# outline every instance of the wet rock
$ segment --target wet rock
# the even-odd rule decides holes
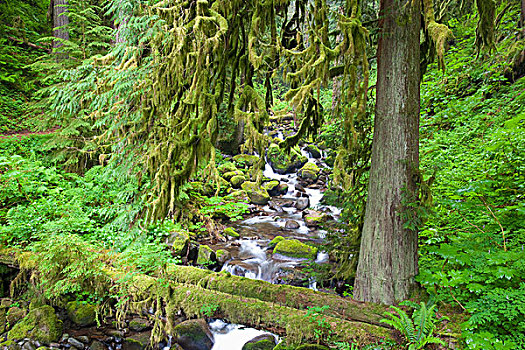
[[[107,350],[107,347],[101,342],[97,340],[94,340],[90,346],[89,349],[92,350]]]
[[[86,302],[77,301],[73,301],[66,304],[66,310],[69,318],[77,325],[83,327],[95,324],[95,320],[96,316],[95,306]]]
[[[38,348],[30,341],[25,342],[22,346],[22,350],[35,350]]]
[[[175,340],[184,350],[209,350],[213,347],[214,341],[213,336],[207,324],[204,320],[201,319],[197,320],[192,320],[184,321],[173,328]]]
[[[295,202],[291,200],[287,200],[283,202],[281,203],[283,204],[281,204],[283,208],[289,208],[294,206]]]
[[[226,262],[232,258],[231,254],[229,251],[221,249],[220,249],[216,251],[216,258],[219,263],[222,264],[226,263]]]
[[[241,187],[247,194],[250,199],[251,203],[259,205],[266,205],[270,200],[270,196],[266,190],[259,188],[255,182],[244,182]]]
[[[106,329],[104,333],[109,336],[111,337],[118,338],[123,338],[125,334],[123,331],[114,329]]]
[[[234,170],[236,171],[230,171],[222,175],[223,178],[228,181],[235,176],[244,176],[244,174],[243,172],[239,170]]]
[[[239,233],[232,228],[233,227],[227,227],[223,232],[224,235],[230,237],[234,238],[238,238],[240,237]]]
[[[302,192],[306,192],[305,191],[304,187],[300,184],[296,184],[295,187],[296,191]]]
[[[270,334],[263,334],[256,337],[245,343],[243,347],[242,346],[242,350],[271,350],[275,347],[276,343],[274,336]]]
[[[85,336],[77,336],[76,339],[77,339],[83,343],[86,344],[90,343],[89,342],[89,337]]]
[[[51,342],[55,342],[59,340],[62,334],[62,322],[57,317],[53,308],[47,305],[33,310],[18,323],[16,324],[8,334],[8,340],[21,339],[28,337],[43,344],[50,344]]]
[[[216,260],[216,255],[214,251],[209,246],[205,245],[200,245],[198,251],[198,255],[196,263],[199,265],[206,265],[213,264]]]
[[[310,210],[307,210],[303,211],[302,216],[304,220],[307,227],[316,227],[323,223],[327,222],[332,217],[328,214],[308,209]]]
[[[292,148],[288,154],[283,150],[276,144],[271,144],[267,151],[267,158],[268,162],[274,171],[279,174],[288,174],[292,173],[303,166],[307,162],[307,158],[298,151]]]
[[[233,159],[238,166],[241,167],[251,167],[259,161],[260,159],[258,156],[245,154],[239,154],[235,156],[234,155]]]
[[[190,240],[190,235],[188,231],[182,230],[179,230],[170,232],[170,236],[167,238],[165,243],[170,247],[174,254],[181,256],[185,256],[188,249],[189,244]]]
[[[141,332],[146,330],[150,328],[150,324],[149,324],[148,320],[147,320],[140,318],[136,317],[138,318],[133,318],[133,319],[129,321],[129,328],[133,331],[137,332]]]
[[[279,195],[279,181],[275,180],[273,180],[263,184],[262,188],[266,190],[270,196],[275,196]]]
[[[297,229],[301,226],[300,225],[297,221],[293,220],[288,220],[287,222],[286,220],[285,227],[287,229]]]
[[[268,204],[270,209],[274,210],[278,213],[280,214],[284,212],[284,211],[281,206],[280,207],[277,203],[270,201]]]
[[[242,184],[246,181],[246,177],[243,175],[234,175],[230,180],[230,182],[233,188],[236,189],[237,189],[241,188]]]
[[[316,256],[317,252],[317,248],[307,245],[295,239],[284,239],[277,243],[274,249],[273,253],[281,255],[286,257],[302,259],[310,259],[314,260]]]
[[[299,177],[305,180],[307,180],[316,181],[318,177],[320,172],[320,168],[315,164],[311,162],[307,162],[298,172]]]
[[[72,337],[68,339],[68,343],[72,345],[74,348],[79,349],[83,349],[84,347],[84,343]]]
[[[311,144],[311,145],[306,146],[305,149],[310,155],[312,157],[318,159],[322,157],[321,153],[319,149],[316,145]]]
[[[277,189],[278,195],[286,195],[288,193],[289,187],[287,184],[283,183],[280,183]]]
[[[150,343],[151,332],[144,332],[146,333],[141,333],[125,338],[123,342],[122,343],[122,350],[143,350],[149,347]]]
[[[308,197],[302,197],[297,199],[295,206],[298,210],[303,210],[309,207],[310,203],[310,201]]]

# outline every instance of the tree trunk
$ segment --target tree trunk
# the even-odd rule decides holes
[[[387,304],[406,299],[415,285],[414,278],[418,271],[417,240],[417,230],[411,230],[404,227],[405,220],[401,217],[407,208],[403,206],[403,199],[412,200],[416,198],[416,170],[419,165],[419,139],[418,135],[420,106],[420,51],[419,47],[420,19],[420,1],[400,0],[381,0],[380,9],[380,34],[378,46],[378,69],[377,96],[369,188],[354,295],[357,300],[378,302]]]
[[[53,28],[54,26],[53,36],[56,38],[61,40],[55,40],[53,42],[53,50],[55,53],[60,52],[59,48],[63,46],[62,40],[68,40],[69,40],[69,32],[67,26],[69,24],[68,9],[68,0],[52,0],[53,10]]]
[[[520,26],[522,30],[522,36],[525,29],[525,0],[521,0],[521,4],[520,21]]]

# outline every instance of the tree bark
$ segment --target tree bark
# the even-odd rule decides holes
[[[68,0],[52,0],[53,18],[53,28],[54,26],[53,34],[54,38],[61,39],[61,40],[55,40],[53,42],[53,52],[60,52],[59,48],[63,46],[62,40],[67,40],[69,40],[69,31],[67,27],[69,23],[68,10]]]
[[[420,52],[419,48],[420,18],[420,1],[400,0],[381,0],[380,9],[380,34],[378,46],[378,74],[374,132],[368,196],[358,266],[356,275],[354,296],[358,300],[390,304],[407,298],[415,285],[414,278],[418,271],[417,240],[417,231],[405,228],[402,216],[407,208],[403,206],[403,199],[412,200],[416,198],[417,169],[419,165],[419,137],[418,133],[420,105]]]

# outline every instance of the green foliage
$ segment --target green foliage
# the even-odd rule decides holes
[[[316,306],[308,307],[305,317],[309,323],[315,323],[314,336],[318,343],[325,342],[329,342],[332,334],[331,326],[325,318],[324,311],[330,307],[328,305],[321,306]]]
[[[208,318],[210,318],[214,316],[219,307],[219,305],[215,304],[203,304],[200,309],[200,313],[204,316]]]
[[[443,341],[433,336],[436,325],[435,312],[436,305],[432,305],[427,310],[427,305],[423,301],[414,311],[410,318],[403,309],[393,306],[390,307],[397,313],[397,315],[391,312],[384,313],[389,319],[382,319],[381,322],[390,325],[400,332],[404,337],[409,350],[421,349],[425,348],[427,344],[439,344],[444,345]]]
[[[234,222],[243,219],[243,215],[249,212],[247,203],[237,202],[235,198],[215,196],[216,197],[202,197],[198,198],[203,202],[199,209],[200,214],[211,218],[220,219],[226,219]]]

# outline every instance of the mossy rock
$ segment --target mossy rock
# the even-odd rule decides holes
[[[171,231],[169,236],[166,240],[166,244],[170,247],[174,254],[179,255],[177,256],[182,256],[186,255],[188,248],[190,240],[190,232],[183,230],[179,230],[177,231]]]
[[[275,247],[278,243],[286,239],[282,236],[276,236],[274,239],[269,242],[268,246],[271,248]]]
[[[6,330],[7,322],[6,313],[7,313],[6,309],[2,308],[1,310],[0,308],[0,334],[5,332]]]
[[[53,342],[57,342],[61,337],[63,329],[62,321],[58,319],[53,308],[47,305],[33,310],[9,331],[7,339],[10,340],[17,340],[27,338],[40,342],[40,343],[48,345]]]
[[[6,349],[11,350],[20,350],[22,349],[20,345],[14,341],[12,340],[7,340],[1,343],[0,344],[0,348],[4,350]]]
[[[308,162],[298,171],[298,175],[303,179],[316,181],[318,177],[320,172],[320,168],[315,164],[312,162]]]
[[[276,344],[274,336],[270,334],[262,334],[252,339],[243,345],[242,350],[273,350]]]
[[[236,175],[231,178],[230,181],[231,184],[234,189],[238,189],[241,188],[242,184],[246,181],[246,177],[243,175]]]
[[[314,211],[316,210],[306,209],[308,210],[304,210],[302,215],[304,220],[307,227],[316,227],[326,222],[330,219],[330,216],[325,213]]]
[[[225,162],[217,167],[217,171],[222,175],[223,175],[229,172],[233,172],[237,170],[238,170],[234,163],[230,162]]]
[[[239,238],[240,236],[241,235],[232,228],[233,227],[227,227],[223,232],[224,235],[234,238]]]
[[[198,181],[194,181],[189,183],[190,184],[192,189],[199,194],[206,196],[211,196],[216,192],[211,184],[205,183]]]
[[[207,324],[204,320],[201,319],[197,320],[188,320],[181,323],[174,327],[173,331],[176,342],[186,350],[209,350],[213,347],[214,341],[213,335],[209,329]]]
[[[212,248],[206,245],[200,245],[198,251],[197,264],[200,265],[208,265],[213,264],[216,260],[216,255]]]
[[[251,203],[259,205],[265,205],[269,202],[271,198],[267,191],[257,186],[258,185],[254,182],[247,182],[249,181],[242,183],[242,188],[247,194],[250,199]]]
[[[147,320],[140,318],[133,318],[133,319],[129,321],[129,328],[133,331],[137,332],[141,332],[151,328],[149,323]]]
[[[284,239],[277,243],[274,249],[273,253],[282,255],[288,257],[302,259],[310,259],[314,260],[317,254],[317,248],[307,245],[295,239]]]
[[[215,252],[216,254],[216,258],[219,263],[223,264],[227,261],[231,259],[231,254],[229,251],[221,249],[219,249]]]
[[[291,149],[289,155],[276,144],[271,144],[267,151],[267,158],[268,162],[271,166],[274,171],[279,174],[288,174],[292,173],[303,166],[309,160],[305,156],[295,149]]]
[[[267,191],[270,196],[276,196],[280,194],[279,192],[279,188],[280,182],[276,180],[272,180],[263,184],[262,188],[263,188]]]
[[[17,323],[24,318],[27,314],[26,310],[23,309],[19,307],[14,306],[9,308],[6,314],[7,326],[11,326],[11,327]]]
[[[255,165],[260,159],[258,156],[254,155],[242,154],[238,154],[233,157],[234,162],[239,166],[242,167],[251,167]]]
[[[139,333],[132,336],[124,339],[122,346],[122,350],[143,350],[150,347],[150,342],[151,332],[147,332],[143,333]]]
[[[306,145],[305,149],[311,156],[312,157],[317,159],[321,158],[322,155],[319,149],[316,145],[311,144],[307,146]]]
[[[277,190],[279,195],[286,195],[288,192],[289,188],[288,184],[284,183],[279,184],[279,185]]]
[[[224,174],[222,176],[225,180],[230,181],[231,178],[235,176],[244,176],[244,174],[243,172],[239,170],[234,170],[236,171],[231,171]]]
[[[96,307],[90,303],[78,301],[67,302],[66,309],[69,318],[77,325],[82,327],[89,326],[95,324],[96,320]]]
[[[317,344],[306,344],[305,345],[301,345],[298,347],[294,349],[296,350],[329,350],[329,348],[325,346]]]

